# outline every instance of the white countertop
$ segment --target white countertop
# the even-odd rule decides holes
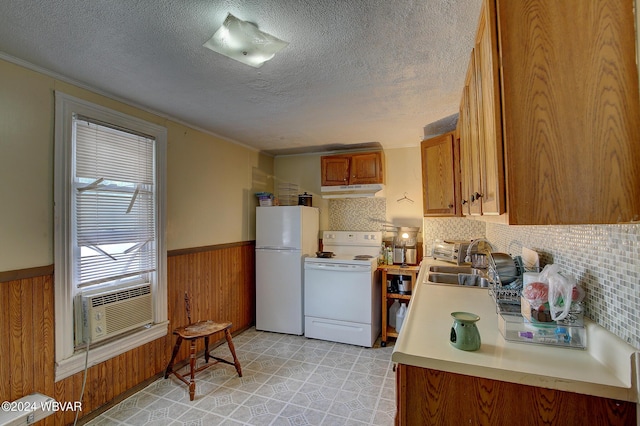
[[[402,329],[394,348],[392,360],[398,363],[473,376],[634,402],[638,402],[638,383],[636,367],[640,353],[613,334],[591,321],[585,319],[587,334],[587,350],[582,350],[506,341],[498,329],[498,317],[493,300],[486,289],[451,285],[425,284],[426,274],[429,265],[444,263],[427,260],[421,269]],[[453,320],[450,314],[455,311],[465,311],[477,314],[481,318],[476,324],[480,332],[482,345],[479,350],[470,352],[454,348],[449,342],[450,331]]]

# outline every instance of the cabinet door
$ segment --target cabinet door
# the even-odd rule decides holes
[[[481,215],[482,211],[481,196],[482,196],[481,173],[480,161],[483,155],[481,149],[480,136],[482,133],[482,122],[479,118],[479,113],[481,100],[478,96],[478,92],[476,76],[476,52],[474,48],[472,52],[467,77],[467,81],[469,100],[469,143],[468,141],[469,169],[468,173],[469,179],[469,193],[463,196],[469,199],[470,211],[470,215]]]
[[[347,185],[349,182],[349,173],[350,161],[348,156],[323,156],[321,159],[321,186],[328,186]]]
[[[349,184],[362,184],[383,183],[383,155],[381,151],[368,153],[356,154],[351,155],[351,163],[350,167],[351,175],[349,179]]]
[[[457,142],[454,138],[452,133],[447,133],[443,135],[421,142],[423,189],[423,207],[425,216],[457,216],[459,211],[457,197],[458,176],[459,172],[457,165],[458,161]]]
[[[640,106],[638,98],[638,68],[635,62],[633,0],[565,1],[498,1],[498,32],[500,40],[502,91],[503,136],[505,149],[509,223],[521,225],[540,224],[592,224],[626,222],[640,217]]]
[[[397,364],[396,372],[397,425],[473,425],[503,425],[536,426],[542,424],[580,425],[587,424],[628,425],[636,424],[636,411],[635,403],[582,394],[513,383],[400,364]]]
[[[493,1],[484,1],[482,6],[476,44],[475,68],[477,88],[480,154],[480,169],[481,183],[479,192],[481,196],[481,210],[483,215],[498,215],[504,213],[505,206],[503,160],[503,146],[501,126],[502,122],[499,101],[499,92],[497,45],[495,22],[495,10]]]
[[[407,390],[406,386],[405,367],[401,364],[397,363],[399,364],[395,364],[396,382],[396,408],[395,425],[403,425],[407,424],[406,408],[406,398]]]
[[[470,145],[469,101],[469,89],[466,84],[463,89],[458,124],[460,139],[459,147],[460,154],[461,201],[460,201],[461,211],[463,215],[470,215],[470,199],[469,197],[471,184],[470,183],[471,177],[470,172],[471,168]]]

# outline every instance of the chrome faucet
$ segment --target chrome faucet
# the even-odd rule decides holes
[[[473,240],[469,245],[467,251],[466,257],[465,258],[465,262],[470,263],[471,261],[471,254],[472,248],[480,242],[484,242],[488,244],[490,247],[490,252],[492,252],[496,251],[496,247],[488,240],[485,238],[480,238]]]

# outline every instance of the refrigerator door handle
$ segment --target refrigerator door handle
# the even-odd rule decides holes
[[[288,251],[300,251],[300,249],[295,247],[290,247],[272,246],[259,246],[261,247],[256,247],[257,250],[269,250]]]

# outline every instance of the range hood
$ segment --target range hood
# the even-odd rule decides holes
[[[321,192],[322,198],[355,198],[374,197],[376,193],[384,189],[384,184],[360,184],[358,185],[350,185],[328,186],[321,186]]]

